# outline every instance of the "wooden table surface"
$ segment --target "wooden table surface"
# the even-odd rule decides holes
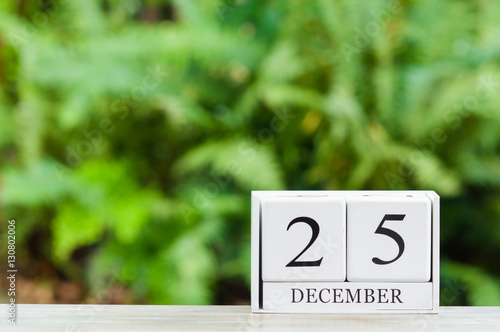
[[[0,331],[46,331],[55,332],[59,331],[70,332],[101,331],[303,331],[307,330],[318,331],[478,331],[500,331],[500,307],[442,307],[440,314],[270,314],[251,314],[249,306],[167,306],[131,305],[34,305],[22,304],[17,306],[17,325],[8,324],[6,315],[8,305],[2,304],[3,317],[0,322]]]

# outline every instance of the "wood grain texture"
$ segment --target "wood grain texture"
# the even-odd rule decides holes
[[[9,324],[6,319],[7,305],[1,304],[3,316],[0,322],[0,331],[82,332],[89,331],[303,331],[307,330],[322,331],[485,331],[500,331],[500,307],[442,307],[439,314],[272,314],[252,314],[249,306],[160,306],[138,305],[37,305],[22,304],[17,306],[18,320],[16,325]]]

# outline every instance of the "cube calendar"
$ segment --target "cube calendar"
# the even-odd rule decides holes
[[[439,309],[439,197],[434,191],[253,191],[252,199],[252,311],[258,313],[342,313],[346,312],[361,313],[392,312],[415,313],[437,313]]]

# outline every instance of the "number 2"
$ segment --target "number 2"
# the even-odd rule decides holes
[[[323,257],[321,259],[314,261],[297,261],[298,258],[314,243],[317,238],[319,234],[319,226],[317,222],[313,219],[308,217],[297,217],[290,222],[287,228],[287,232],[290,228],[290,227],[296,223],[303,222],[307,224],[311,227],[312,231],[312,236],[310,241],[306,247],[291,261],[285,266],[287,267],[310,266],[320,266],[322,261]]]
[[[383,227],[385,221],[401,221],[405,218],[405,214],[386,214],[377,228],[375,232],[376,234],[380,234],[388,236],[395,240],[399,248],[399,252],[397,256],[393,259],[389,261],[384,261],[379,258],[375,257],[372,259],[373,263],[380,265],[384,265],[392,263],[399,259],[403,253],[405,248],[405,244],[404,241],[400,235],[394,231],[390,229]]]

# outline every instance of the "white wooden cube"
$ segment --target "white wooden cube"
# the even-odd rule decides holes
[[[431,202],[427,196],[382,194],[347,195],[347,225],[348,229],[347,240],[347,281],[403,282],[428,282],[431,277],[431,242],[432,238],[431,217]]]
[[[256,313],[388,313],[392,312],[409,313],[437,313],[439,309],[439,197],[434,191],[253,191],[252,196],[252,282],[251,293],[252,311]]]
[[[345,201],[342,196],[316,195],[281,195],[262,199],[262,281],[344,281],[346,277],[346,212]]]

